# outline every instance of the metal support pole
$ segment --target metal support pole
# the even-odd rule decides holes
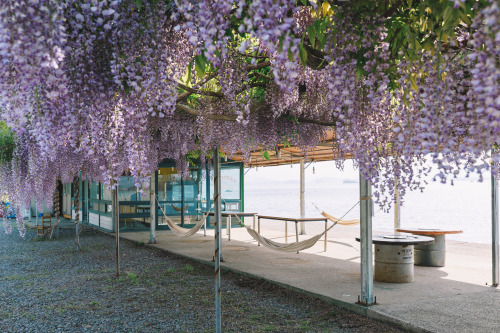
[[[499,257],[500,259],[499,252],[499,206],[498,187],[498,183],[492,173],[491,179],[492,193],[492,286],[499,286],[499,279],[500,275],[499,268]]]
[[[219,147],[217,146],[214,151],[213,163],[214,167],[214,208],[215,230],[215,254],[214,258],[215,262],[215,299],[216,321],[216,333],[221,333],[221,287],[220,264],[222,255],[221,242],[221,226],[222,222],[221,217],[221,168],[219,156]]]
[[[396,231],[396,230],[400,228],[400,199],[398,186],[398,182],[396,179],[395,184],[395,194],[394,213],[394,232],[396,233],[400,233]]]
[[[300,217],[303,218],[305,217],[305,174],[304,159],[301,159],[300,162]],[[300,232],[301,236],[306,234],[305,227],[305,223],[301,221],[300,226]]]
[[[181,226],[184,227],[184,199],[185,201],[184,194],[184,179],[183,181],[184,176],[182,172],[181,183]]]
[[[210,191],[211,193],[210,186],[210,169],[208,163],[206,166],[206,206],[207,212],[211,210],[211,198]],[[205,227],[206,226],[210,226],[211,224],[211,217],[209,214],[206,219]]]
[[[113,190],[112,191],[112,217],[113,223],[115,227],[115,237],[116,245],[115,243],[116,267],[116,276],[119,277],[120,275],[120,260],[119,237],[119,212],[118,189],[118,185],[117,188]]]
[[[361,273],[361,303],[364,305],[372,305],[374,300],[373,295],[373,264],[372,241],[372,199],[371,184],[360,175],[360,218],[361,216],[360,231]]]
[[[149,243],[151,244],[155,244],[156,242],[156,218],[158,207],[157,209],[156,190],[155,182],[156,183],[154,175],[151,177],[150,184],[150,239]]]

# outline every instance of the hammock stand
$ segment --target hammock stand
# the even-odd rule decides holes
[[[163,214],[166,221],[169,227],[174,234],[178,236],[185,237],[189,237],[195,234],[200,230],[201,226],[205,227],[204,228],[204,236],[206,236],[206,219],[209,215],[209,213],[205,214],[204,215],[202,219],[192,228],[184,228],[176,224],[173,220],[168,217],[163,209],[160,204],[156,195],[155,194],[155,198],[158,204],[158,206]]]
[[[315,245],[318,240],[337,224],[340,224],[339,221],[343,221],[342,218],[346,215],[355,207],[359,204],[359,201],[347,211],[340,219],[336,219],[330,215],[328,215],[334,219],[332,220],[324,215],[325,217],[333,222],[333,225],[329,227],[321,233],[308,239],[302,241],[290,243],[289,244],[276,242],[264,237],[252,228],[247,226],[238,218],[242,226],[244,226],[251,237],[259,243],[268,248],[273,250],[285,252],[298,252],[307,249]]]
[[[313,203],[313,205],[317,210],[323,216],[329,220],[333,222],[338,221],[336,222],[340,225],[356,225],[360,223],[360,219],[345,220],[339,219],[321,210]]]

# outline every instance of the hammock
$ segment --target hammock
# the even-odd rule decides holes
[[[307,249],[311,247],[326,233],[336,225],[343,221],[351,223],[356,220],[350,220],[346,221],[341,219],[346,215],[355,207],[359,204],[359,201],[353,205],[340,219],[336,219],[332,216],[323,212],[325,217],[333,222],[333,225],[329,227],[321,233],[306,240],[301,241],[288,244],[284,243],[280,243],[276,242],[264,237],[252,228],[245,225],[243,223],[239,218],[241,225],[245,227],[252,238],[264,246],[273,250],[281,251],[286,252],[297,252]]]
[[[199,231],[202,225],[204,225],[207,218],[209,214],[204,214],[203,218],[192,228],[184,228],[178,225],[172,220],[167,216],[164,214],[165,219],[168,225],[173,233],[179,236],[188,237],[193,235]]]
[[[209,214],[209,212],[203,216],[203,217],[194,227],[190,228],[184,228],[176,224],[173,220],[168,217],[162,207],[159,203],[157,196],[155,194],[155,198],[158,204],[161,211],[162,212],[167,223],[172,232],[178,236],[189,237],[197,233],[200,229],[203,224],[204,226],[205,233],[206,231],[205,221]]]
[[[241,226],[245,227],[250,236],[260,244],[273,250],[281,251],[286,252],[298,252],[309,248],[316,244],[319,239],[328,231],[336,225],[335,221],[334,224],[320,234],[310,238],[306,240],[301,241],[292,243],[282,243],[276,242],[264,237],[252,228],[245,225],[237,215],[234,216],[239,220]]]
[[[324,235],[326,231],[325,231],[320,234],[303,241],[295,242],[287,244],[283,243],[276,242],[264,237],[252,228],[245,225],[247,231],[256,241],[264,246],[273,250],[281,251],[286,252],[298,252],[309,248],[316,244],[317,241]],[[335,224],[327,229],[327,231],[331,229]]]
[[[170,205],[175,211],[180,212],[183,210],[186,211],[189,206],[188,204],[186,205],[185,205],[184,209],[179,208],[181,207],[176,207],[175,205],[171,204]]]
[[[323,216],[329,220],[333,222],[337,222],[340,225],[356,225],[360,223],[360,219],[345,220],[339,219],[329,214],[324,211],[321,211],[313,202],[313,205],[318,211]]]

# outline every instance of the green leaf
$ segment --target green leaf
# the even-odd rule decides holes
[[[318,35],[322,34],[324,29],[322,29],[322,27],[321,20],[317,20],[314,24],[314,28],[317,35]]]
[[[307,58],[307,52],[303,46],[303,43],[300,43],[299,46],[299,57],[301,62],[304,67],[306,66]]]
[[[416,81],[416,76],[418,76],[414,73],[413,72],[410,76],[410,85],[413,90],[418,91],[418,85]]]
[[[270,160],[270,155],[268,151],[263,151],[263,156],[266,160]]]
[[[196,73],[199,78],[202,78],[204,75],[205,74],[206,62],[203,56],[201,55],[196,55],[195,58],[195,67]]]
[[[311,25],[307,27],[307,31],[309,39],[313,48],[315,47],[316,34],[315,31],[314,27]]]
[[[141,11],[142,5],[142,0],[137,0],[135,1],[137,5],[139,11]]]
[[[190,62],[188,66],[188,69],[186,81],[185,83],[189,85],[190,81],[191,83],[192,66],[192,62]]]

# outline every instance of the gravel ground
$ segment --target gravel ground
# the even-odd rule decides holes
[[[121,277],[115,277],[114,240],[111,236],[87,228],[80,237],[84,252],[75,251],[73,230],[61,230],[58,240],[37,240],[34,230],[29,230],[25,239],[20,238],[15,229],[10,236],[0,229],[0,332],[213,332],[215,326],[213,276],[213,268],[155,249],[125,240],[121,240]],[[338,308],[311,297],[293,292],[269,283],[229,273],[222,273],[222,332],[402,332],[396,328]]]

